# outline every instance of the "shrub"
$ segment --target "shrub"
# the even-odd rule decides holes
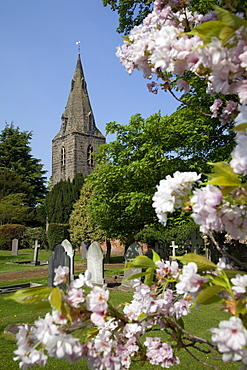
[[[32,248],[35,243],[35,240],[38,240],[38,242],[41,248],[46,249],[48,249],[48,243],[46,233],[46,231],[41,227],[32,228],[28,227],[24,232],[24,235],[22,243],[23,248]]]
[[[49,245],[49,249],[53,250],[54,249],[56,245],[61,244],[64,239],[68,239],[69,241],[69,224],[65,224],[51,223],[48,228],[47,235],[47,237]]]
[[[14,224],[7,224],[5,225],[1,225],[0,228],[0,249],[3,250],[11,250],[12,248],[12,240],[16,238],[17,239],[19,240],[19,248],[21,248],[24,234],[26,228],[24,225]]]

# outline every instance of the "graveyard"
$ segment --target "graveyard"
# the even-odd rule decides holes
[[[13,255],[12,251],[0,251],[0,261],[1,265],[0,282],[0,319],[1,323],[0,332],[0,343],[5,346],[6,352],[0,360],[3,369],[18,369],[18,364],[13,361],[13,352],[16,348],[15,340],[16,324],[23,323],[32,324],[38,316],[44,316],[48,308],[42,308],[27,304],[21,305],[9,299],[11,292],[1,291],[5,286],[10,286],[19,288],[27,288],[29,283],[32,282],[33,286],[52,286],[52,281],[55,275],[51,272],[61,263],[66,265],[70,268],[69,279],[74,279],[80,273],[88,269],[92,271],[92,281],[97,285],[107,284],[109,288],[111,301],[117,306],[122,302],[131,300],[133,292],[133,281],[123,281],[131,275],[140,272],[140,269],[131,269],[123,271],[124,266],[135,257],[143,255],[143,250],[138,242],[132,243],[127,250],[124,256],[111,256],[111,264],[104,264],[104,255],[100,245],[96,242],[92,243],[87,250],[86,257],[80,252],[71,250],[69,241],[63,241],[61,244],[56,246],[53,252],[49,251],[32,249],[23,250],[21,249]],[[211,334],[205,332],[205,328],[204,321],[208,325],[215,326],[221,320],[229,316],[225,313],[220,311],[217,317],[213,314],[215,308],[210,306],[197,311],[193,316],[185,319],[189,322],[191,332],[197,335],[201,335],[209,339]],[[50,358],[48,364],[43,368],[48,369],[58,369],[62,367],[69,370],[76,369],[87,369],[86,362],[81,360],[76,364],[71,364]],[[185,353],[180,355],[182,365],[177,365],[177,369],[183,369],[186,365],[190,370],[190,355]],[[178,247],[174,241],[170,247],[170,256],[171,260],[176,259],[176,251]],[[209,367],[194,362],[193,365],[193,370],[205,370]],[[141,364],[133,362],[131,366],[131,370],[138,370]],[[221,367],[221,369],[237,369],[236,364],[228,364],[227,367]],[[147,363],[142,367],[147,370],[155,368],[151,365]],[[207,356],[207,362],[215,364],[214,360]],[[40,263],[34,263],[35,257]],[[158,333],[163,337],[165,334]]]
[[[47,308],[36,307],[31,304],[18,304],[17,302],[7,299],[11,295],[7,294],[0,294],[0,344],[5,350],[0,352],[1,369],[14,370],[18,370],[18,363],[13,361],[13,352],[16,348],[16,344],[15,337],[8,333],[4,333],[5,328],[12,324],[25,323],[32,324],[39,316],[42,317],[46,314]],[[17,266],[10,264],[7,271],[0,274],[1,278],[0,287],[9,284],[13,284],[17,282],[16,277],[20,278],[19,273],[22,274],[21,282],[29,282],[30,279],[37,284],[47,285],[48,268],[44,266],[42,269],[39,265],[31,268],[26,266],[26,271],[21,264]],[[209,306],[195,311],[193,315],[187,317],[186,320],[190,327],[191,332],[201,336],[206,336],[209,340],[210,334],[205,329],[203,322],[207,322],[207,325],[215,326],[221,320],[225,318],[227,314],[223,312],[219,312],[216,318],[214,307]],[[87,370],[88,368],[85,361],[80,361],[75,364],[71,364],[65,361],[50,359],[48,363],[43,369],[58,370],[62,368],[65,370]],[[180,353],[181,365],[176,365],[177,369],[205,370],[209,368],[195,361],[191,368],[191,356],[185,353]],[[132,293],[126,290],[110,289],[110,299],[116,306],[123,301],[130,301],[132,297]],[[112,269],[108,264],[105,269],[105,278],[111,277],[121,270],[125,263],[119,263],[119,257],[112,257]],[[75,273],[85,271],[86,265],[84,260],[82,265],[79,256],[81,255],[75,254]],[[141,365],[144,370],[150,370],[156,368],[148,363],[142,364],[133,362],[130,368],[132,370],[139,370]],[[222,369],[234,370],[238,368],[238,364],[227,364],[220,367]],[[0,251],[0,256],[1,262],[7,260],[6,252]],[[24,258],[34,251],[24,250],[21,258]],[[51,252],[43,252],[39,255],[46,258]],[[216,364],[211,358],[206,358],[209,363]],[[12,280],[3,280],[4,275],[8,279],[12,278]],[[36,269],[38,273],[34,275]]]

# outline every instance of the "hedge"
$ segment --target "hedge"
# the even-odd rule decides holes
[[[12,240],[16,238],[19,242],[19,248],[22,246],[22,242],[24,234],[26,228],[24,225],[14,224],[8,224],[4,225],[0,225],[0,249],[3,250],[12,250]]]
[[[64,239],[68,239],[69,240],[70,235],[68,229],[69,231],[69,224],[50,223],[48,227],[47,236],[48,241],[49,245],[49,249],[53,250],[54,249],[56,245],[61,244]]]

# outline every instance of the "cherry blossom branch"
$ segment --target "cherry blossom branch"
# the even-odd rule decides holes
[[[194,342],[202,343],[206,344],[216,350],[217,350],[217,346],[215,345],[211,342],[203,338],[193,335],[188,332],[178,324],[175,320],[170,317],[166,315],[164,315],[164,316],[169,323],[176,327],[184,334],[189,337],[191,341],[196,341]]]
[[[189,103],[187,103],[177,97],[174,93],[170,87],[168,87],[168,90],[175,99],[183,104],[188,106],[199,112],[201,114],[205,116],[212,117],[212,114],[209,114],[202,111],[193,105]]]
[[[246,263],[244,263],[240,261],[236,258],[227,252],[222,250],[218,243],[214,237],[212,232],[210,231],[209,230],[208,234],[215,246],[218,251],[224,256],[225,256],[234,261],[240,266],[245,268],[246,270]]]

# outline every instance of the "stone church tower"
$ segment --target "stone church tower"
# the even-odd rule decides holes
[[[91,173],[95,165],[94,158],[92,154],[97,152],[98,147],[105,142],[105,138],[96,126],[87,90],[87,86],[83,72],[80,55],[79,53],[74,74],[71,83],[71,88],[65,110],[61,118],[61,129],[52,141],[52,186],[61,180],[73,179],[76,173],[82,173],[85,177]]]

